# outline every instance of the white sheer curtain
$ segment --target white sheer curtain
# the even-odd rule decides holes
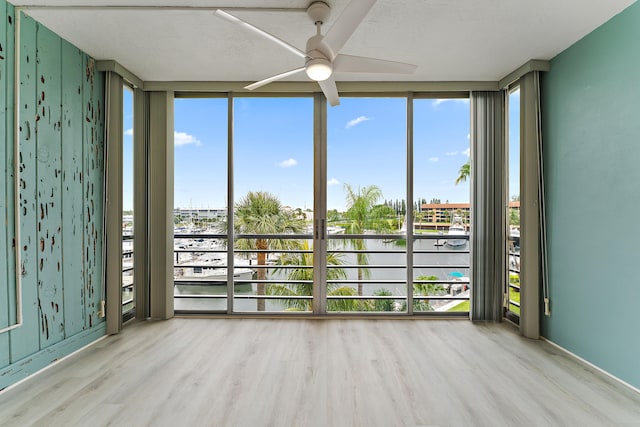
[[[472,182],[471,255],[471,266],[472,292],[470,316],[472,320],[500,321],[502,317],[502,298],[506,274],[506,202],[505,136],[504,115],[505,91],[495,92],[471,92],[471,136],[472,140],[471,165]]]

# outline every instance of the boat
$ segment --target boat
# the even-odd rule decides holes
[[[227,283],[227,267],[195,267],[181,267],[182,273],[174,278],[175,284],[189,284],[191,283],[198,284],[208,283],[215,284]],[[251,280],[254,271],[251,268],[237,267],[234,268],[233,277],[236,280]]]
[[[226,284],[227,280],[227,270],[226,254],[212,252],[199,253],[195,252],[177,260],[174,272],[174,281],[176,285],[217,285]],[[250,261],[246,260],[235,259],[234,262],[233,276],[234,280],[251,280],[255,270],[248,268]]]
[[[467,238],[455,238],[458,236],[467,236],[467,232],[461,217],[456,215],[453,218],[447,234],[447,238],[445,242],[446,246],[457,247],[464,246],[468,240]]]
[[[509,235],[509,240],[512,246],[512,249],[519,251],[520,243],[520,231],[518,227],[514,226],[510,226]]]

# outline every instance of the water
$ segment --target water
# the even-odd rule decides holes
[[[413,275],[414,280],[421,276],[435,276],[439,279],[450,280],[460,276],[469,277],[469,267],[461,268],[460,266],[469,264],[468,242],[462,246],[456,247],[440,246],[436,240],[418,239],[414,241],[414,266]],[[407,296],[407,283],[391,283],[392,280],[406,281],[407,254],[404,247],[394,242],[385,242],[381,240],[366,240],[368,250],[403,251],[369,254],[369,266],[381,265],[398,267],[392,268],[369,268],[371,280],[390,280],[385,283],[363,283],[363,295],[370,296],[383,289],[389,291],[393,296]],[[175,310],[198,311],[227,311],[227,288],[225,283],[220,285],[176,286],[175,295],[220,295],[226,298],[207,299],[203,298],[175,298]],[[349,253],[343,255],[342,264],[348,280],[357,280],[357,268],[348,268],[349,265],[356,265],[356,254]],[[257,308],[257,299],[234,298],[234,310],[238,312],[255,312]],[[256,295],[257,284],[235,284],[235,295]],[[278,300],[266,300],[266,311],[281,311],[287,308]],[[286,279],[286,273],[282,272],[274,273],[272,267],[268,274],[268,279]],[[329,243],[335,249],[351,249],[339,240],[334,240]],[[419,250],[433,250],[435,253],[415,253]],[[357,283],[342,284],[356,289]]]

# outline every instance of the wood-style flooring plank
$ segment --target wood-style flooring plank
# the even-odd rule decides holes
[[[142,322],[127,326],[121,335],[108,337],[0,395],[0,426],[32,426],[445,426],[640,426],[640,395],[574,359],[545,342],[524,339],[508,324],[473,324],[467,321],[331,319],[326,320],[272,319],[174,319],[163,322]]]

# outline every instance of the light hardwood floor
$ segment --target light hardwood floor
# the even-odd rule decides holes
[[[50,426],[424,426],[640,426],[640,395],[573,359],[544,342],[524,339],[509,324],[473,324],[467,321],[333,319],[329,320],[255,319],[174,319],[164,322],[141,322],[126,327],[123,333],[105,339],[0,395],[0,425],[4,427],[37,425]]]

